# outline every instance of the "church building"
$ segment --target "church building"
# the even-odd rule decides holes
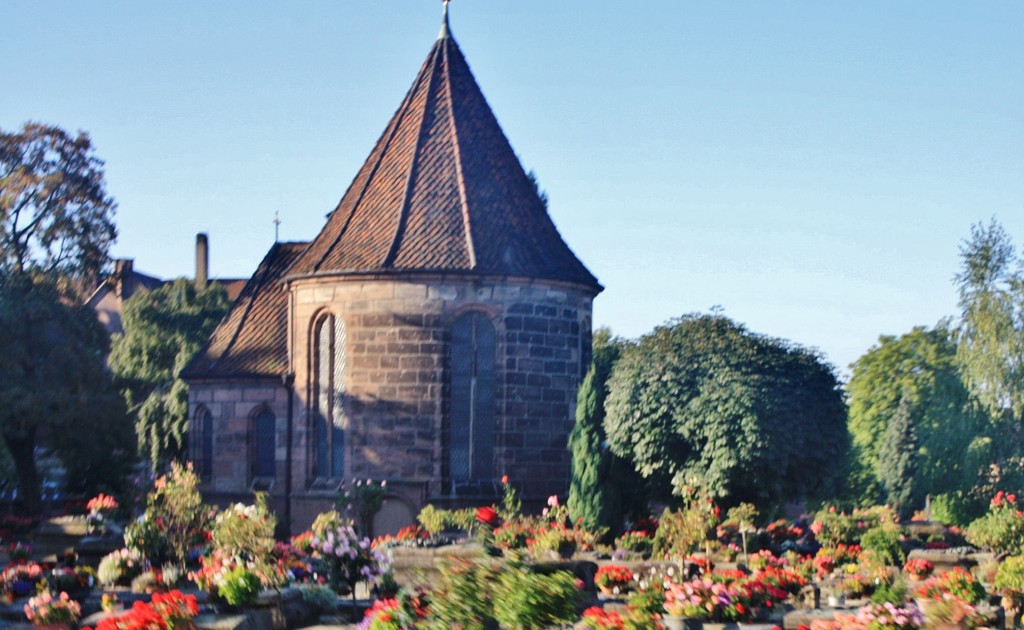
[[[561,238],[531,177],[525,172],[486,101],[450,31],[446,9],[441,32],[407,94],[320,233],[310,242],[277,243],[271,248],[206,346],[182,372],[190,388],[190,452],[203,481],[204,496],[215,502],[244,499],[255,489],[267,490],[280,519],[299,529],[333,504],[341,481],[386,479],[389,497],[374,527],[378,534],[413,522],[418,509],[428,503],[448,506],[477,505],[493,501],[506,474],[528,502],[567,492],[570,467],[567,439],[574,422],[576,390],[590,361],[592,301],[603,288]]]

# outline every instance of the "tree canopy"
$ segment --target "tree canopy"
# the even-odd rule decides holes
[[[932,329],[917,327],[900,337],[884,336],[852,365],[852,375],[846,386],[849,406],[849,427],[853,442],[850,490],[854,498],[869,503],[885,499],[885,491],[879,484],[881,476],[880,450],[892,421],[903,401],[912,420],[918,443],[917,491],[912,497],[920,508],[926,494],[937,495],[969,489],[976,480],[979,470],[976,458],[979,449],[984,449],[987,420],[970,405],[970,395],[961,380],[957,360],[957,350],[952,333],[944,324]]]
[[[63,299],[53,285],[32,282],[26,278],[0,280],[0,366],[0,433],[15,463],[20,495],[26,511],[37,514],[40,509],[40,478],[35,459],[37,440],[44,431],[50,445],[60,455],[73,486],[86,491],[113,490],[127,471],[134,456],[134,439],[123,405],[104,366],[107,338],[92,309]]]
[[[122,311],[123,333],[115,336],[109,362],[136,422],[140,451],[149,458],[155,467],[185,454],[188,422],[188,389],[178,374],[207,341],[218,323],[230,307],[226,292],[220,284],[211,283],[201,290],[188,280],[180,279],[151,292],[138,293],[125,302]]]
[[[0,131],[0,272],[5,275],[26,274],[45,277],[65,288],[95,286],[117,234],[113,219],[116,204],[105,188],[103,162],[95,157],[89,136],[83,132],[74,137],[58,127],[29,122],[18,132]]]
[[[1007,419],[1019,424],[1024,421],[1024,274],[1011,239],[999,223],[993,220],[987,225],[977,224],[972,226],[971,235],[961,246],[961,269],[956,278],[962,315],[957,331],[958,357],[964,381],[971,392],[996,420]]]
[[[777,507],[783,501],[832,494],[840,467],[835,466],[847,453],[846,409],[834,370],[815,352],[778,339],[755,334],[724,316],[697,314],[682,317],[656,329],[625,350],[612,371],[606,408],[605,427],[612,452],[632,460],[640,474],[653,480],[667,497],[670,484],[678,488],[699,484],[728,504],[747,502],[766,507]]]
[[[40,475],[34,458],[40,436],[61,455],[71,485],[83,490],[112,489],[130,462],[132,435],[129,427],[126,431],[124,410],[104,368],[103,357],[107,347],[107,339],[92,310],[80,305],[80,293],[95,286],[117,232],[112,219],[116,204],[106,192],[102,162],[94,156],[88,134],[73,136],[55,126],[27,122],[19,132],[0,131],[0,348],[0,431],[13,460],[24,510],[38,514],[40,506]],[[85,431],[92,439],[78,440]]]

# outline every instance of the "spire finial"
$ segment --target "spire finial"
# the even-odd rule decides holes
[[[442,0],[443,6],[443,20],[440,32],[439,31],[438,39],[446,39],[450,38],[450,31],[448,13],[448,7],[450,0]]]

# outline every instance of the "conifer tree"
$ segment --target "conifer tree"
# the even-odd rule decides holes
[[[888,428],[879,455],[879,477],[886,491],[888,503],[895,507],[902,517],[909,516],[919,499],[916,478],[919,466],[918,441],[910,398],[904,394]]]
[[[599,329],[594,335],[593,362],[578,392],[575,425],[568,443],[572,453],[572,475],[567,505],[574,519],[582,518],[584,526],[590,529],[608,527],[613,530],[621,525],[624,515],[623,497],[620,490],[624,475],[632,475],[631,467],[624,465],[609,451],[603,426],[604,418],[604,403],[607,392],[607,381],[613,366],[621,351],[622,341],[612,338],[609,329]]]

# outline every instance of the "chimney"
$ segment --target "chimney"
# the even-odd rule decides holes
[[[208,280],[208,266],[209,262],[208,249],[208,237],[206,233],[198,233],[196,236],[196,256],[195,285],[200,291],[206,287]]]
[[[115,296],[125,300],[131,296],[132,288],[129,279],[133,271],[133,259],[116,259],[114,262],[115,266],[113,276]]]

